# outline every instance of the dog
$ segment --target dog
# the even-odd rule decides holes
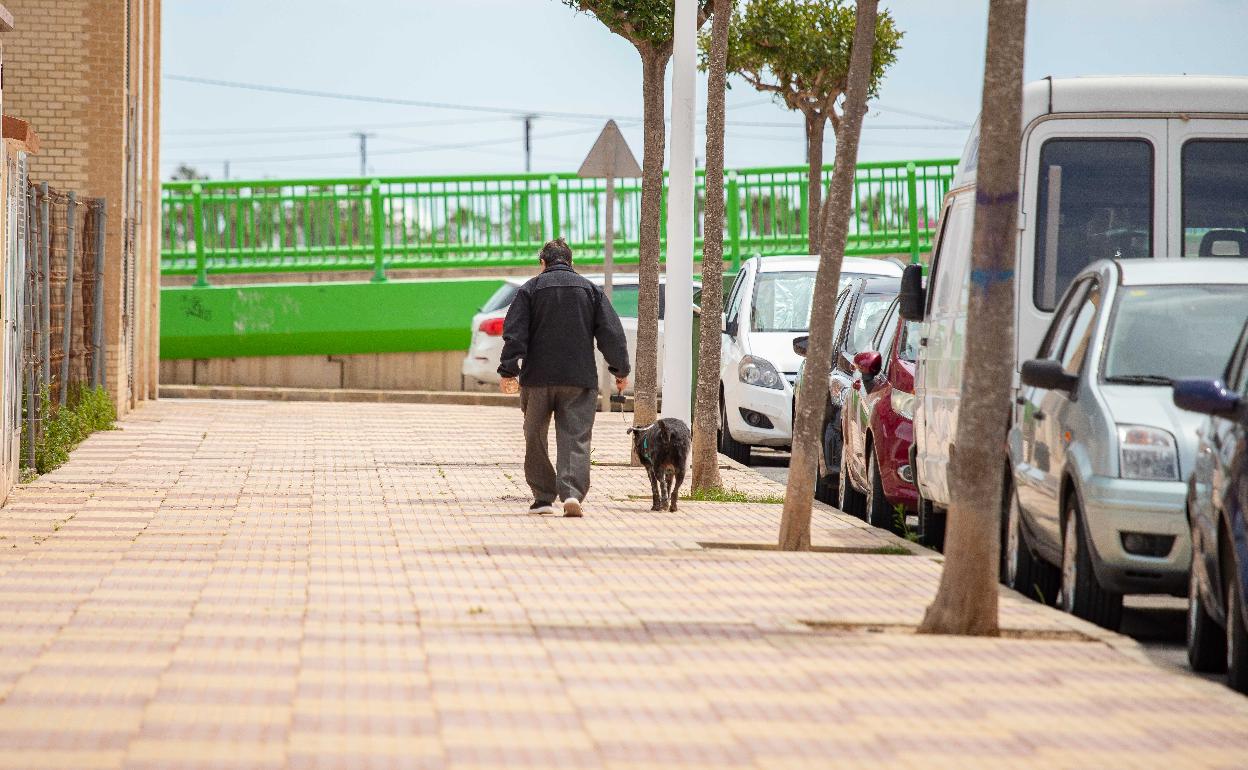
[[[627,432],[632,435],[634,450],[648,473],[652,489],[653,500],[652,511],[662,511],[666,506],[671,513],[677,511],[677,501],[691,450],[691,435],[689,427],[681,420],[673,418],[663,418],[648,426],[627,428]]]

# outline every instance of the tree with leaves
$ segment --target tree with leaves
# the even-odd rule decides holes
[[[638,303],[638,324],[634,370],[634,425],[648,425],[657,418],[657,367],[660,240],[660,214],[662,197],[665,138],[664,102],[664,76],[673,48],[674,0],[560,0],[572,9],[594,16],[612,32],[628,40],[637,50],[642,62],[643,118],[643,146],[641,207],[639,228]],[[711,0],[698,0],[698,28],[710,15]]]
[[[823,217],[818,250],[820,257],[813,292],[805,370],[797,395],[790,467],[778,543],[781,550],[809,550],[811,513],[818,462],[821,451],[820,436],[826,400],[827,376],[831,367],[837,292],[853,207],[853,187],[861,128],[869,97],[876,82],[872,53],[876,46],[878,0],[859,0],[850,51],[842,123],[837,133],[835,165],[829,186],[826,213]]]
[[[723,487],[719,469],[716,437],[719,424],[719,383],[721,363],[721,333],[720,320],[723,304],[723,243],[725,210],[724,189],[724,124],[728,36],[734,0],[714,0],[711,33],[703,47],[708,51],[704,61],[708,72],[704,222],[703,233],[701,321],[699,325],[698,370],[692,436],[692,486],[695,492]]]
[[[824,136],[828,123],[838,137],[848,115],[838,114],[836,106],[847,88],[856,15],[853,6],[842,0],[749,0],[738,23],[732,26],[729,39],[728,69],[759,91],[777,95],[789,109],[801,112],[805,120],[808,169],[808,246],[811,254],[818,254],[823,226],[822,186]],[[886,11],[877,15],[867,94],[874,97],[886,69],[894,63],[902,35],[890,14]]]
[[[950,460],[950,500],[942,574],[938,592],[919,629],[921,633],[995,635],[999,633],[997,580],[999,543],[1000,517],[1014,361],[1014,286],[1026,8],[1027,0],[990,0],[980,123],[980,133],[967,320],[965,332],[966,350],[955,453]]]

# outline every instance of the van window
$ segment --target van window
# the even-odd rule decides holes
[[[961,296],[969,271],[972,218],[974,210],[973,204],[956,201],[948,212],[948,221],[944,226],[939,249],[928,283],[928,296],[934,298],[933,308],[942,308],[948,311],[961,306]],[[964,249],[965,253],[959,257],[958,249]]]
[[[1191,140],[1182,149],[1182,256],[1215,256],[1248,257],[1248,140]]]
[[[757,332],[803,332],[808,331],[815,272],[775,272],[759,274],[755,281],[752,313],[751,330]]]
[[[1146,258],[1152,256],[1152,240],[1154,161],[1152,144],[1140,139],[1052,139],[1041,147],[1037,195],[1035,263],[1033,301],[1038,308],[1049,312],[1080,270],[1092,262],[1104,258]]]

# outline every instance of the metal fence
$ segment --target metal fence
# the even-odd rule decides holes
[[[52,403],[64,407],[72,385],[101,386],[105,385],[103,277],[106,205],[103,198],[78,198],[75,193],[58,191],[45,184],[29,184],[25,192],[24,231],[21,235],[24,279],[21,291],[24,312],[22,336],[22,368],[28,455],[22,463],[34,467],[34,447],[43,430],[39,400],[46,389]]]
[[[601,262],[605,228],[605,181],[566,174],[518,174],[481,176],[173,182],[163,185],[162,270],[165,274],[190,274],[203,286],[211,273],[260,273],[371,269],[380,280],[387,269],[528,265],[544,241],[560,235],[574,245],[581,263]],[[858,164],[847,255],[912,254],[928,251],[940,204],[952,180],[955,159]],[[806,167],[741,168],[726,174],[725,257],[736,260],[756,254],[806,253],[808,205]],[[617,181],[616,262],[637,262],[641,180]],[[697,172],[697,240],[700,247],[704,178]]]

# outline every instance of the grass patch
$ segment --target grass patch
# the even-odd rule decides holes
[[[753,495],[737,490],[729,488],[711,488],[711,489],[691,491],[688,495],[682,496],[682,500],[716,502],[775,504],[784,504],[784,495]]]
[[[903,546],[895,545],[885,545],[869,549],[867,552],[872,555],[910,555],[913,553]]]
[[[49,390],[45,385],[38,399],[39,421],[43,429],[34,446],[35,473],[44,474],[61,466],[68,460],[70,452],[88,436],[95,431],[113,429],[116,416],[115,408],[107,391],[102,388],[74,387],[69,394],[65,408],[52,404]],[[22,458],[29,457],[29,438],[24,427],[22,437]]]

